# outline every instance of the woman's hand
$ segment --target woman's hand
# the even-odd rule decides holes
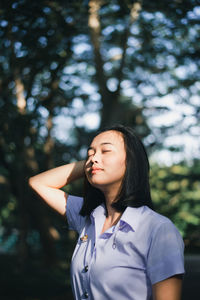
[[[29,184],[33,190],[35,190],[44,201],[55,210],[61,214],[61,215],[65,215],[66,211],[66,206],[67,196],[65,192],[59,189],[75,180],[80,178],[84,176],[84,169],[85,161],[80,161],[58,167],[44,172],[30,178],[29,180]]]
[[[155,284],[153,286],[153,300],[181,300],[182,279],[182,275],[178,275],[171,277]]]

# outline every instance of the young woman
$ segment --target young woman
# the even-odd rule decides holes
[[[30,185],[50,206],[63,215],[67,216],[69,228],[78,231],[79,237],[72,259],[71,268],[71,277],[72,287],[75,299],[114,300],[145,300],[150,299],[152,294],[154,300],[181,300],[182,273],[184,273],[183,242],[179,232],[170,220],[152,210],[149,182],[149,162],[142,142],[130,128],[119,125],[103,131],[94,138],[89,148],[86,161],[81,161],[61,166],[45,172],[30,178]],[[65,194],[60,188],[85,175],[86,184],[84,198]]]

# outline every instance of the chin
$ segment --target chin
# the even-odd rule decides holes
[[[106,184],[106,183],[96,179],[95,181],[95,179],[93,180],[92,181],[90,177],[89,183],[96,188],[100,189],[101,190]]]

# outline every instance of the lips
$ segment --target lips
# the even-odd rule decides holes
[[[91,170],[91,174],[94,174],[100,171],[102,171],[102,169],[97,167],[92,167]]]

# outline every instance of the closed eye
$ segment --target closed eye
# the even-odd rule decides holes
[[[93,153],[88,153],[87,156],[88,158],[92,156],[93,155],[95,154]]]

